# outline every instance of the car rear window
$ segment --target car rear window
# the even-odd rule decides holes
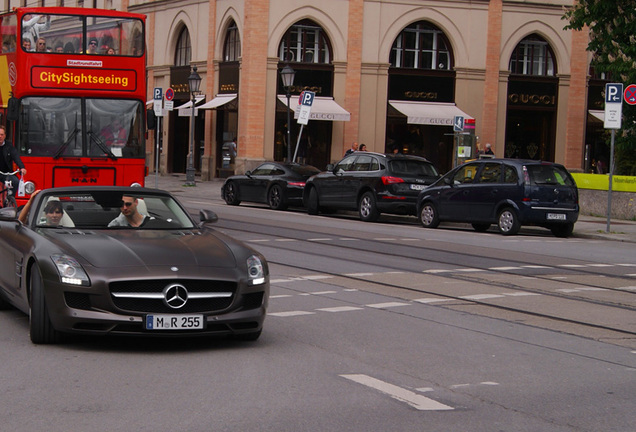
[[[293,166],[292,165],[291,170],[298,174],[302,176],[310,176],[318,173],[321,171],[316,168],[312,166],[308,165],[302,166],[303,165],[299,165],[297,166]]]
[[[563,167],[552,165],[528,165],[526,168],[529,175],[531,185],[555,185],[574,186],[574,183],[571,177]]]
[[[438,172],[432,164],[428,162],[416,160],[394,160],[389,162],[389,168],[392,173],[396,175],[409,176],[437,176]]]

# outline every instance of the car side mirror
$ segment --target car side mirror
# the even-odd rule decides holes
[[[203,224],[208,223],[214,223],[218,221],[218,215],[214,212],[210,210],[202,209],[199,213],[200,222]]]
[[[449,177],[445,177],[444,179],[444,183],[447,185],[452,186],[453,184],[452,179]]]
[[[0,208],[0,220],[16,220],[17,218],[17,209],[14,207],[3,207],[5,208]]]
[[[326,170],[329,171],[333,171],[334,167],[334,165],[333,164],[329,164],[326,166]]]
[[[251,170],[249,170],[245,172],[245,175],[249,177],[253,176],[252,175],[252,174]]]

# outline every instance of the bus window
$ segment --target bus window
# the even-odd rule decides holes
[[[87,99],[86,103],[87,117],[87,126],[89,138],[88,151],[90,155],[103,154],[112,155],[116,157],[141,157],[145,156],[140,144],[144,142],[141,128],[144,113],[142,105],[136,100]],[[108,153],[104,151],[104,147],[108,149]]]
[[[88,43],[85,52],[91,54],[134,56],[139,56],[143,54],[143,29],[142,22],[139,20],[103,17],[97,17],[87,23],[87,35],[86,39]],[[95,47],[89,44],[94,41]]]
[[[16,51],[16,43],[17,39],[16,34],[16,24],[17,20],[15,15],[9,15],[1,18],[1,23],[0,27],[2,34],[2,53],[7,53]]]
[[[81,109],[81,99],[75,99],[47,97],[29,97],[23,99],[20,116],[20,132],[19,147],[22,154],[32,156],[82,156]]]

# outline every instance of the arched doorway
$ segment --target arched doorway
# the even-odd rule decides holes
[[[534,34],[525,38],[517,45],[510,59],[509,66],[510,73],[508,85],[505,143],[504,155],[507,157],[554,161],[554,154],[556,130],[558,79],[556,75],[557,69],[553,52],[548,43],[538,35]]]
[[[398,152],[426,157],[442,172],[449,170],[454,164],[453,150],[454,146],[453,123],[454,117],[458,115],[470,119],[472,118],[455,106],[455,84],[454,57],[451,45],[443,31],[433,24],[425,21],[417,21],[404,28],[393,42],[389,59],[390,64],[389,73],[387,122],[385,152]]]
[[[323,170],[330,161],[331,143],[333,127],[332,122],[328,116],[324,117],[326,121],[321,121],[312,117],[308,125],[304,127],[299,141],[300,126],[294,118],[293,112],[296,107],[298,96],[304,89],[314,91],[317,97],[333,102],[333,79],[332,50],[330,42],[323,29],[312,20],[306,19],[296,23],[290,27],[283,37],[279,45],[279,72],[287,65],[294,69],[295,73],[294,83],[291,89],[291,94],[296,97],[291,100],[290,107],[292,111],[291,120],[291,136],[292,154],[297,153],[297,161],[315,166]],[[285,96],[286,92],[279,77],[277,83],[279,99],[277,105],[274,152],[274,160],[281,161],[287,158],[287,108]]]

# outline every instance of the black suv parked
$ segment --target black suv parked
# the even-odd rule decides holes
[[[550,229],[557,237],[568,237],[572,232],[579,213],[578,192],[575,182],[564,166],[555,163],[530,160],[506,159],[482,159],[461,165],[450,171],[432,185],[421,192],[418,199],[418,217],[423,227],[434,228],[442,221],[469,222],[476,231],[485,231],[493,224],[497,224],[500,232],[505,235],[515,235],[519,230],[521,225],[537,225]]]
[[[309,214],[317,214],[321,211],[338,209],[347,210],[357,210],[362,221],[376,221],[382,212],[396,214],[416,215],[416,202],[419,191],[441,177],[435,167],[427,160],[421,157],[397,154],[384,154],[361,151],[347,156],[334,166],[328,165],[326,171],[311,177],[306,183],[303,195],[303,202]]]

